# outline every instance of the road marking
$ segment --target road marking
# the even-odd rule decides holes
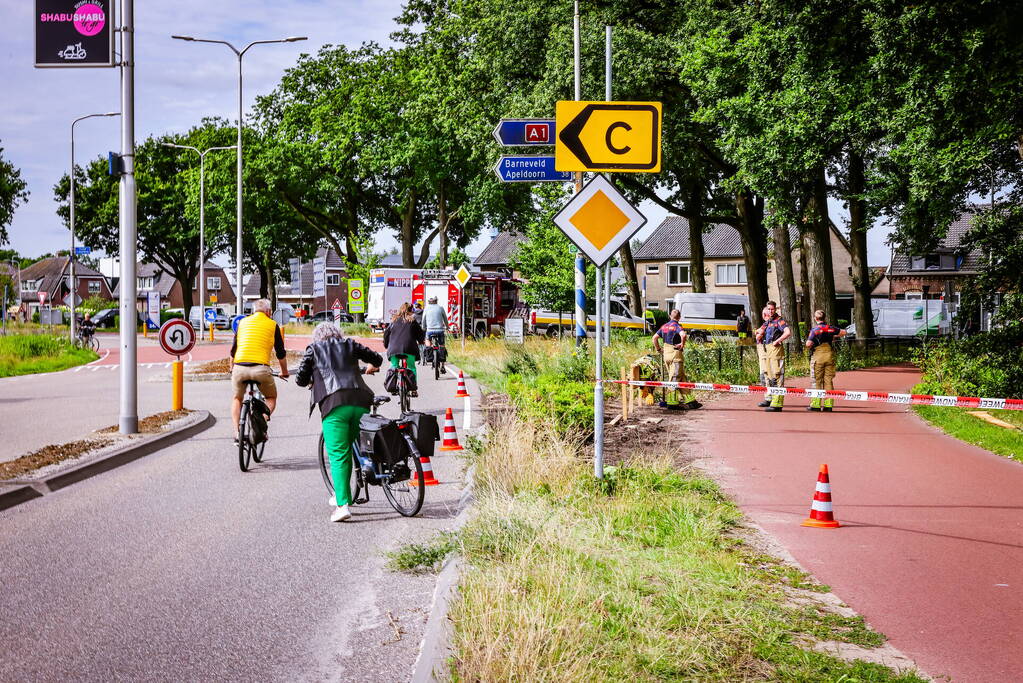
[[[464,397],[463,412],[463,432],[470,430],[471,422],[471,409],[470,396]]]
[[[86,365],[89,366],[96,365],[102,363],[110,354],[110,349],[104,349],[104,352],[102,356],[94,361]]]

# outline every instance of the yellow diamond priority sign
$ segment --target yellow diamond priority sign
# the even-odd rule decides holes
[[[646,218],[625,199],[604,176],[598,174],[585,185],[554,218],[554,222],[579,249],[597,266],[603,266],[646,222]]]
[[[459,289],[463,289],[465,285],[471,278],[471,273],[464,263],[462,264],[458,271],[454,274],[454,279]]]

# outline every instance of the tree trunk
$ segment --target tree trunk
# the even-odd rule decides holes
[[[762,311],[768,299],[767,274],[767,246],[766,233],[763,223],[764,209],[762,201],[744,192],[735,197],[736,209],[740,218],[738,229],[742,242],[744,257],[747,273],[748,288],[751,310],[750,315],[755,327],[762,323]]]
[[[276,313],[277,306],[276,275],[270,261],[271,258],[269,254],[265,254],[263,266],[266,273],[266,284],[271,304],[271,311]]]
[[[783,317],[788,321],[793,330],[792,343],[799,347],[803,346],[798,323],[795,283],[792,261],[792,251],[789,236],[789,226],[784,224],[776,223],[772,230],[772,237],[774,257],[774,265],[777,277],[779,290],[779,302]]]
[[[407,206],[400,212],[401,220],[401,237],[402,263],[405,268],[411,268],[415,267],[414,242],[414,226],[417,200],[415,188],[409,190],[407,202]]]
[[[702,240],[705,224],[702,216],[703,210],[702,193],[701,188],[697,187],[690,193],[686,208],[693,214],[692,218],[688,219],[690,248],[690,270],[693,293],[706,293],[707,289],[704,260],[705,252]]]
[[[184,320],[189,322],[190,318],[190,311],[193,304],[193,298],[195,294],[192,285],[193,278],[188,278],[186,273],[182,276],[175,277],[178,283],[182,293]]]
[[[822,310],[828,323],[835,323],[835,289],[832,257],[830,245],[830,223],[828,215],[826,182],[823,166],[815,171],[813,192],[807,207],[807,211],[802,228],[802,237],[806,252],[811,301],[811,321],[813,311]]]
[[[438,267],[441,271],[446,267],[448,254],[448,241],[447,234],[449,221],[446,204],[446,199],[444,191],[444,185],[442,181],[438,191],[438,220],[439,238]]]
[[[869,227],[866,220],[866,208],[863,196],[865,189],[864,161],[862,156],[851,149],[848,160],[850,228],[850,240],[852,248],[852,257],[854,296],[853,321],[856,327],[856,337],[861,340],[873,337],[875,333],[871,308],[871,299],[872,285],[868,264],[867,231]]]
[[[799,251],[800,275],[800,287],[802,299],[799,315],[799,320],[807,324],[807,331],[812,327],[813,318],[812,301],[810,291],[810,280],[807,265],[807,259],[806,246],[801,237]]]
[[[642,302],[636,266],[632,251],[631,243],[627,240],[622,247],[620,252],[622,265],[628,287],[631,307],[633,314],[640,316],[644,315],[642,308]]]
[[[259,294],[260,298],[269,298],[269,278],[265,266],[261,257],[249,259],[254,265],[260,277],[260,287]]]

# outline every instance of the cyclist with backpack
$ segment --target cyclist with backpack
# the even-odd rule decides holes
[[[406,301],[399,308],[383,335],[383,340],[392,368],[396,369],[400,367],[400,362],[403,356],[407,361],[407,368],[411,371],[413,378],[417,380],[416,361],[419,357],[419,345],[425,343],[425,333],[422,327],[415,321],[412,306]],[[416,396],[418,392],[412,391],[409,395]]]
[[[352,445],[359,435],[361,418],[370,411],[374,396],[362,377],[359,361],[367,363],[366,375],[376,373],[383,361],[382,355],[345,336],[339,328],[331,322],[323,322],[314,329],[312,342],[306,349],[296,375],[296,385],[311,388],[310,415],[315,404],[320,410],[325,449],[329,455],[332,479],[335,484],[335,494],[327,501],[335,508],[330,518],[332,522],[341,522],[350,518],[351,492],[348,485],[352,474]]]
[[[440,347],[444,347],[445,343],[445,333],[448,327],[448,321],[446,313],[443,307],[438,304],[438,300],[436,296],[429,297],[429,304],[424,311],[423,318],[425,322],[426,334],[427,339],[434,348],[433,353],[444,353],[437,350]],[[444,361],[445,357],[442,355],[440,359],[440,373],[446,373]]]
[[[257,381],[270,415],[274,412],[277,401],[277,391],[271,368],[271,353],[275,355],[281,366],[280,377],[285,378],[289,376],[283,337],[280,327],[271,316],[271,302],[267,299],[259,299],[253,303],[253,313],[239,322],[230,353],[233,360],[232,373],[232,382],[234,393],[231,410],[236,443],[242,404],[246,390],[245,381]]]

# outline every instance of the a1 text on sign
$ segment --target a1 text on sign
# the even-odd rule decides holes
[[[602,102],[558,101],[556,107],[556,122],[557,132],[555,146],[556,170],[561,171],[659,172],[661,167],[661,102]]]
[[[179,356],[188,353],[193,347],[195,343],[195,333],[190,323],[180,319],[170,319],[160,327],[159,336],[159,341],[162,348],[167,354]]]
[[[35,67],[114,67],[114,19],[111,0],[35,0]]]
[[[494,136],[498,143],[504,146],[550,146],[554,144],[555,121],[551,119],[502,119],[494,130]]]

